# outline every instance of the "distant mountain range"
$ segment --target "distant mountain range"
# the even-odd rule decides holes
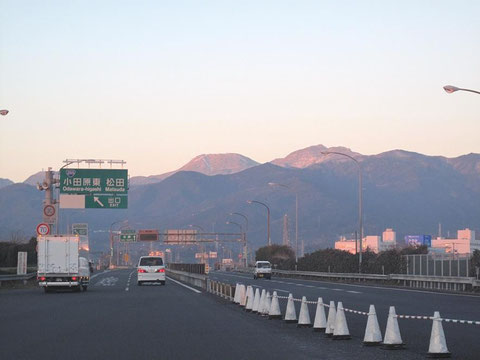
[[[239,154],[230,153],[226,154],[207,154],[199,155],[177,170],[159,175],[145,176],[135,176],[129,179],[132,186],[137,185],[141,185],[157,183],[178,172],[183,171],[192,171],[201,173],[209,176],[223,174],[231,174],[242,171],[254,166],[258,165],[258,163],[251,159]]]
[[[290,240],[294,240],[295,198],[293,193],[284,188],[267,186],[270,181],[285,184],[298,193],[299,205],[299,238],[305,240],[306,251],[329,246],[341,235],[351,234],[357,230],[357,167],[350,159],[337,155],[323,155],[326,150],[345,153],[358,160],[363,169],[364,219],[365,234],[378,235],[387,227],[395,228],[399,242],[407,234],[437,234],[438,223],[453,235],[459,229],[468,227],[480,233],[480,154],[470,154],[454,158],[431,156],[399,150],[369,156],[356,153],[344,148],[329,148],[319,145],[294,152],[283,158],[261,165],[238,154],[201,155],[180,169],[150,183],[131,179],[129,195],[129,208],[125,210],[61,210],[61,226],[74,222],[89,222],[94,244],[105,247],[108,243],[107,230],[114,221],[128,219],[131,227],[165,229],[188,228],[189,223],[199,225],[208,230],[237,231],[232,225],[224,224],[230,212],[244,213],[249,219],[248,240],[255,248],[266,243],[266,210],[255,204],[250,205],[245,201],[252,199],[264,202],[271,208],[271,238],[274,243],[282,243],[283,214],[288,214],[290,226]],[[29,184],[10,184],[0,189],[0,239],[7,239],[13,231],[21,230],[28,235],[34,234],[36,224],[41,220],[42,193]],[[234,218],[240,224],[243,218]]]
[[[13,181],[9,180],[10,179],[0,178],[0,188],[2,188],[9,185],[13,184]]]

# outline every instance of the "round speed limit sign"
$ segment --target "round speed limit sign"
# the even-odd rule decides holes
[[[42,236],[47,235],[50,233],[50,226],[48,224],[44,223],[40,223],[40,225],[39,223],[36,229],[37,233],[37,234]]]

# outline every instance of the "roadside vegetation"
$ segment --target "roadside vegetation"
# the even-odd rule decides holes
[[[27,262],[28,266],[36,266],[37,262],[37,255],[36,250],[37,242],[36,237],[32,237],[28,243],[21,243],[17,241],[0,242],[0,273],[8,273],[12,272],[2,268],[16,268],[12,271],[16,273],[17,262],[18,256],[18,252],[27,252]]]
[[[358,273],[359,255],[340,250],[328,248],[315,251],[306,255],[298,260],[298,270],[303,271],[327,272],[338,273]],[[418,254],[427,254],[429,249],[425,246],[410,246],[402,249],[397,249],[381,252],[377,254],[368,250],[362,253],[362,272],[373,274],[398,274],[405,273],[406,269],[406,263],[403,255]],[[256,260],[266,260],[271,262],[276,269],[293,270],[295,267],[295,255],[293,249],[288,246],[274,245],[259,248],[256,252]],[[480,252],[476,255],[480,263]]]

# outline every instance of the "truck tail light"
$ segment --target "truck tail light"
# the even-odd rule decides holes
[[[165,269],[163,268],[159,269],[157,269],[156,272],[163,273],[165,272]]]
[[[143,269],[140,268],[136,271],[139,273],[145,273],[147,272]]]
[[[71,278],[72,281],[76,281],[77,280],[77,276],[76,278],[75,276]]]
[[[38,280],[43,281],[47,280],[46,279],[46,277],[42,276],[43,277],[38,277]]]

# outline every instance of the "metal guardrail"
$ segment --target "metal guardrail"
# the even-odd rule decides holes
[[[25,281],[35,277],[36,276],[36,272],[32,272],[34,273],[30,273],[23,275],[0,275],[0,286],[3,281]]]
[[[326,278],[345,279],[368,280],[389,280],[389,275],[370,274],[350,273],[327,273],[323,272],[301,271],[274,270],[271,270],[273,274],[301,276],[320,277]]]
[[[320,272],[298,271],[276,270],[272,270],[273,274],[281,276],[302,277],[311,277],[329,279],[345,280],[395,282],[399,285],[408,287],[423,288],[437,290],[442,290],[465,291],[480,287],[480,281],[475,278],[471,277],[432,276],[409,275],[403,274],[391,274],[387,275],[371,274],[349,273],[328,273]]]

